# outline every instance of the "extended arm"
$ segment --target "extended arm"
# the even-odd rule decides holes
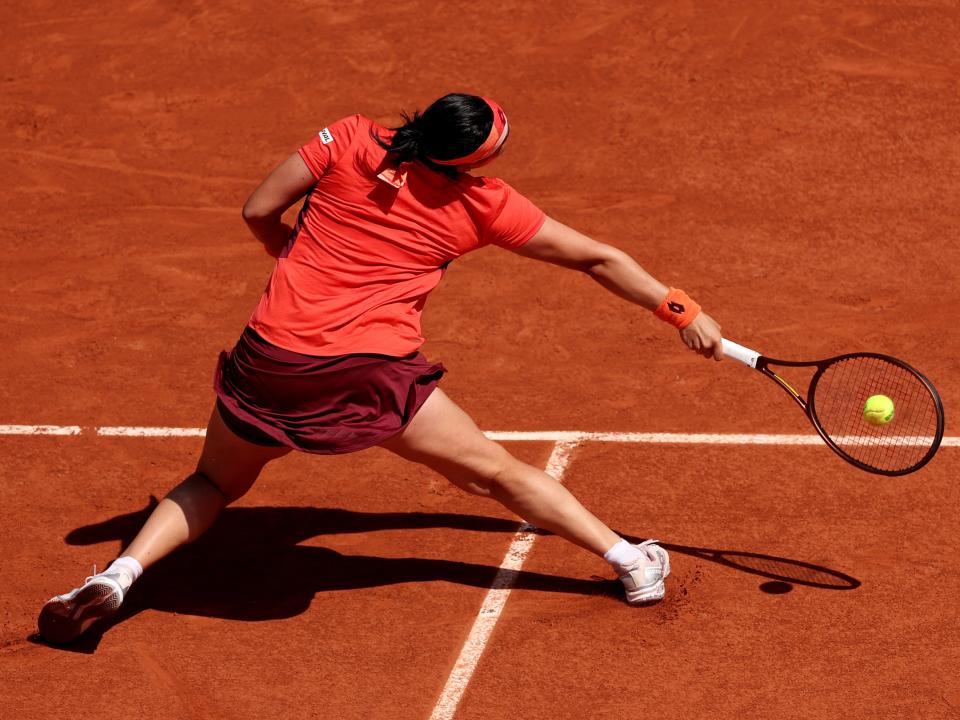
[[[667,295],[669,288],[648,273],[630,256],[617,248],[594,240],[559,222],[548,217],[538,233],[522,246],[515,250],[518,254],[584,272],[614,294],[652,311],[657,308]],[[705,356],[720,360],[722,356],[720,327],[705,313],[701,312],[690,325],[680,331],[681,338],[687,346]]]
[[[292,231],[291,227],[282,221],[282,213],[304,196],[316,182],[316,180],[298,153],[294,153],[271,173],[250,196],[243,207],[243,217],[253,235],[264,245],[267,252],[273,257],[277,257],[283,249]]]

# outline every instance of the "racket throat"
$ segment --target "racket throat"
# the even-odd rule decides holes
[[[806,401],[793,386],[774,373],[770,372],[770,377],[777,382],[778,385],[794,399],[806,414],[807,409],[807,405]]]

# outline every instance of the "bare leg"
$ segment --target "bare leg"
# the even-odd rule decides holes
[[[126,562],[125,557],[132,557],[145,569],[180,546],[198,537],[210,526],[225,506],[243,495],[252,486],[266,462],[291,452],[288,448],[263,447],[246,442],[232,433],[224,424],[215,407],[207,429],[206,439],[196,471],[169,493],[156,508],[132,543],[112,567]],[[136,575],[120,570],[111,573],[109,568],[105,572],[87,579],[83,586],[47,601],[41,610],[38,620],[38,629],[41,636],[51,643],[70,643],[94,623],[115,613]]]
[[[224,423],[215,406],[208,424],[203,450],[195,472],[173,489],[157,506],[129,547],[121,554],[134,557],[145,568],[155,563],[183,544],[194,540],[210,527],[224,507],[244,495],[254,483],[265,464],[290,452],[289,448],[278,448],[255,445],[236,436]]]
[[[562,485],[544,472],[514,458],[500,445],[486,438],[469,416],[438,388],[430,396],[403,432],[381,445],[387,449],[407,459],[419,462],[442,474],[454,484],[470,493],[495,499],[516,514],[536,526],[550,531],[596,554],[601,556],[621,539],[590,512]]]

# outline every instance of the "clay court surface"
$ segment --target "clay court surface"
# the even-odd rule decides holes
[[[77,427],[77,435],[0,435],[0,692],[3,717],[218,718],[576,719],[591,718],[960,718],[958,447],[951,425],[960,399],[960,210],[960,10],[955,2],[594,3],[115,3],[15,3],[5,8],[0,56],[0,236],[4,239],[1,424]],[[139,527],[152,503],[194,467],[200,437],[105,437],[103,427],[200,428],[207,424],[216,354],[236,341],[266,282],[273,262],[244,229],[239,207],[266,172],[330,121],[357,111],[388,123],[452,89],[489,94],[505,105],[513,128],[507,153],[491,168],[553,216],[633,254],[652,273],[698,298],[729,337],[775,356],[808,360],[857,349],[885,352],[915,363],[942,391],[950,442],[926,468],[902,479],[872,476],[848,466],[823,446],[626,442],[526,435],[504,443],[522,459],[553,471],[597,514],[630,538],[658,537],[672,550],[673,570],[664,602],[641,610],[624,605],[606,564],[554,537],[532,534],[515,542],[518,520],[379,449],[333,458],[292,456],[277,462],[204,539],[158,565],[135,586],[118,620],[65,649],[31,639],[42,603],[112,559]],[[490,248],[455,261],[425,310],[426,355],[448,366],[442,387],[491,433],[548,432],[810,434],[809,425],[783,393],[739,364],[706,362],[684,349],[670,329],[578,275]],[[482,609],[499,568],[519,546],[523,568],[501,572],[513,589],[498,615]],[[478,617],[491,628],[466,676],[455,674]]]

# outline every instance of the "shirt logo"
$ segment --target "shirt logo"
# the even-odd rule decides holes
[[[319,135],[323,144],[328,144],[333,143],[334,139],[328,128],[323,128],[319,133]]]

